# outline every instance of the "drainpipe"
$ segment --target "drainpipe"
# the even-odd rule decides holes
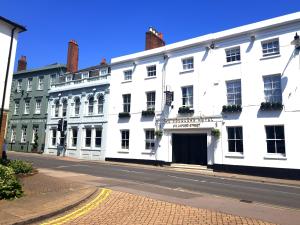
[[[6,75],[4,84],[3,95],[2,95],[3,97],[1,109],[0,118],[0,132],[1,134],[2,122],[4,110],[4,106],[6,94],[7,83],[9,72],[11,57],[12,47],[13,43],[13,39],[15,31],[17,28],[18,27],[14,27],[11,32],[10,48],[9,49],[8,60],[7,64]]]

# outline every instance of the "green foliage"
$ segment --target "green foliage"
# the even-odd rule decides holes
[[[220,136],[220,130],[215,128],[214,127],[211,131],[211,135],[215,137],[215,138],[219,138]]]
[[[12,160],[8,163],[8,167],[12,168],[15,174],[24,174],[32,172],[33,169],[32,164],[24,161],[18,160]]]
[[[12,199],[14,198],[21,197],[23,193],[21,185],[17,179],[15,175],[14,171],[12,168],[1,165],[0,166],[0,199]]]
[[[34,138],[33,150],[36,151],[37,151],[38,147],[38,138],[39,140],[38,135],[36,131]]]
[[[189,108],[191,107],[183,106],[179,108],[178,111],[179,114],[183,114],[190,113],[190,114],[194,113],[194,110],[192,109]]]
[[[241,105],[224,105],[222,108],[222,112],[224,113],[228,113],[241,112],[242,110],[242,109]]]
[[[162,130],[156,130],[155,133],[154,133],[157,138],[161,138],[163,134]]]

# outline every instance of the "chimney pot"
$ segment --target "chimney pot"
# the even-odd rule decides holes
[[[24,56],[22,55],[18,61],[18,65],[17,70],[18,71],[26,70],[27,68],[27,61],[26,56]]]
[[[146,43],[145,50],[148,50],[160,47],[165,46],[165,41],[163,39],[163,34],[161,32],[157,32],[155,28],[151,27],[150,27],[148,32],[146,32]]]
[[[72,39],[72,40],[69,41],[68,46],[67,64],[67,72],[71,72],[72,73],[78,71],[78,66],[79,50],[78,45],[76,41]]]
[[[102,58],[101,63],[99,64],[103,65],[108,64],[106,62],[106,58]]]

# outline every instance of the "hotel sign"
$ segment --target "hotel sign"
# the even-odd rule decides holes
[[[186,117],[184,118],[176,118],[166,119],[164,129],[186,129],[205,128],[211,128],[215,127],[215,122],[217,122],[221,120],[216,120],[216,118],[212,117]]]

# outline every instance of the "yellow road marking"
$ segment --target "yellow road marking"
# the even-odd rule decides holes
[[[40,225],[54,225],[52,224],[58,225],[62,224],[79,217],[87,213],[93,209],[95,208],[109,196],[111,192],[111,190],[107,189],[102,189],[101,193],[93,200],[87,204],[75,211],[62,217],[56,219],[48,222],[43,223]]]

